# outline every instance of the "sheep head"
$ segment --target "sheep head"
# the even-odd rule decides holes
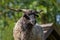
[[[18,12],[23,12],[25,14],[23,16],[26,20],[27,18],[28,23],[31,23],[32,25],[36,24],[36,15],[38,17],[38,15],[37,14],[43,11],[44,10],[40,10],[39,12],[35,10],[25,9],[18,9],[8,8],[11,10]]]

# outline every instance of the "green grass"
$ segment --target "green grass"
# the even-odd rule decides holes
[[[13,19],[11,19],[7,17],[5,18],[7,19],[1,19],[0,22],[0,40],[13,40],[13,28],[15,24],[15,20],[17,21],[22,15],[23,14],[19,14],[19,18],[17,14],[16,13],[15,17],[11,18]],[[4,25],[4,21],[6,21],[5,26]],[[13,18],[17,18],[15,19]],[[6,25],[6,23],[7,23],[7,24]]]

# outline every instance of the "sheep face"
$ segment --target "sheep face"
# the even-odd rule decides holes
[[[28,21],[28,23],[32,23],[30,24],[34,25],[36,24],[36,16],[38,16],[36,11],[30,11],[32,10],[24,12],[24,16]]]

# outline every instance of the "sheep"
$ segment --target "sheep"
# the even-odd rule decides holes
[[[24,13],[22,17],[19,19],[15,25],[15,27],[13,29],[13,34],[14,40],[43,40],[43,32],[42,28],[38,25],[36,23],[36,16],[39,16],[37,15],[38,13],[38,12],[34,10],[24,9],[22,10],[18,10],[21,11]],[[41,11],[40,10],[40,12],[41,12]]]

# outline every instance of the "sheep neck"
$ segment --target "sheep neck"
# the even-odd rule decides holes
[[[22,24],[24,31],[26,31],[30,32],[32,30],[33,26],[29,21],[26,20],[28,19],[23,18],[22,23]]]
[[[23,33],[22,31],[23,38],[22,36],[21,40],[30,40],[31,35],[33,26],[31,23],[26,23],[28,22],[24,19],[22,20],[23,26]]]

